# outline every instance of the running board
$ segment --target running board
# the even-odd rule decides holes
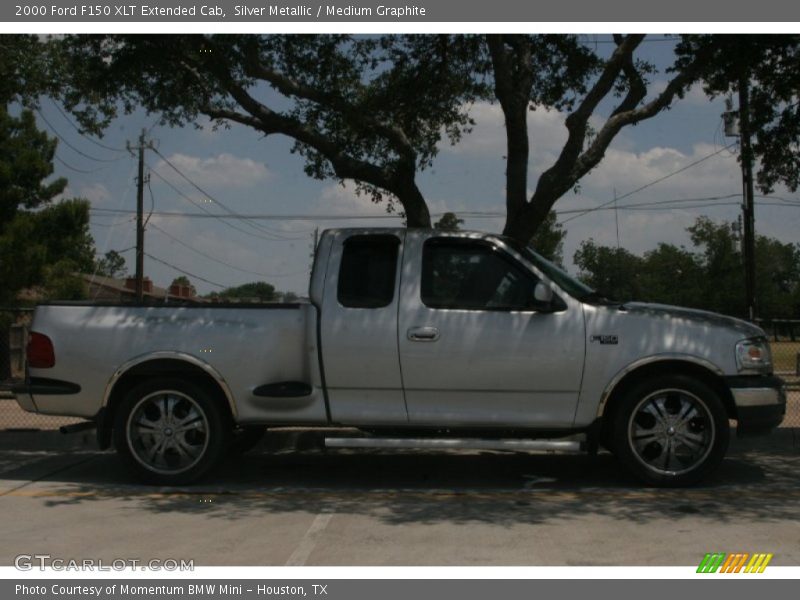
[[[584,450],[585,446],[582,442],[571,440],[549,440],[511,439],[447,438],[415,438],[325,437],[325,446],[329,448],[373,448],[396,449],[446,449],[497,450],[524,451],[550,451],[568,453],[576,453]]]

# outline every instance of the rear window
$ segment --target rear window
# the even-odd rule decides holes
[[[345,243],[340,268],[337,293],[338,301],[342,306],[352,308],[379,308],[387,306],[392,303],[394,297],[399,244],[399,239],[391,235],[365,235],[350,237]]]

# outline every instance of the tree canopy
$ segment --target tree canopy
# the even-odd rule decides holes
[[[215,292],[210,296],[220,299],[234,299],[238,300],[255,299],[266,302],[276,301],[279,295],[276,290],[275,286],[263,281],[244,284],[226,289],[220,292]]]
[[[476,53],[468,50],[478,42],[469,37],[423,36],[274,35],[264,36],[242,35],[70,35],[51,42],[58,50],[58,69],[63,101],[88,129],[101,127],[122,108],[128,112],[140,106],[162,115],[165,123],[176,125],[195,123],[202,114],[219,124],[239,123],[267,135],[285,135],[295,140],[293,151],[304,157],[306,173],[314,178],[354,179],[360,192],[368,193],[376,201],[387,200],[387,210],[394,210],[393,201],[399,202],[410,227],[431,227],[429,210],[415,179],[418,171],[429,166],[443,137],[455,142],[469,126],[468,105],[476,96],[475,66]]]
[[[126,260],[120,253],[115,250],[108,250],[101,259],[98,260],[95,268],[98,275],[114,278],[124,277],[127,273]]]
[[[590,46],[577,35],[338,35],[69,35],[52,41],[60,97],[87,128],[101,129],[120,109],[130,111],[142,106],[172,125],[197,124],[203,114],[218,125],[242,124],[266,135],[286,135],[294,140],[293,150],[305,159],[305,170],[311,177],[355,180],[358,189],[393,210],[397,201],[410,227],[432,226],[425,197],[417,182],[418,172],[430,166],[443,142],[457,143],[470,128],[469,108],[474,101],[497,102],[504,112],[507,142],[504,233],[526,244],[548,217],[555,203],[601,162],[610,144],[622,130],[664,112],[693,84],[704,80],[709,94],[725,93],[738,81],[740,64],[745,64],[758,89],[753,96],[757,137],[755,152],[762,159],[759,180],[764,190],[781,181],[796,187],[800,171],[797,158],[800,117],[797,108],[799,36],[676,36],[675,62],[657,75],[667,81],[650,84],[657,67],[640,58],[644,35],[614,35],[610,54]],[[568,138],[553,162],[531,180],[528,112],[544,107],[563,112]]]
[[[758,161],[756,177],[759,188],[765,193],[771,193],[779,183],[795,192],[800,184],[800,67],[800,35],[685,35],[677,49],[679,69],[701,55],[706,55],[699,73],[706,93],[713,97],[738,92],[743,80],[749,82],[749,121],[753,136],[753,155]]]
[[[53,202],[66,189],[67,181],[63,178],[52,178],[57,140],[38,130],[33,112],[23,106],[35,102],[36,94],[45,90],[47,79],[43,47],[35,36],[0,36],[0,305],[15,304],[20,290],[35,286],[42,288],[48,296],[69,299],[83,297],[83,285],[73,276],[76,271],[92,271],[94,247],[88,228],[89,220],[88,202],[81,200]]]
[[[743,266],[739,235],[732,223],[713,221],[701,216],[688,230],[694,250],[663,243],[640,257],[624,249],[597,245],[593,240],[584,241],[573,258],[580,271],[580,277],[589,285],[609,296],[621,300],[638,300],[693,307],[738,316],[747,314],[742,279]],[[760,234],[756,239],[756,298],[762,318],[800,318],[800,243],[785,243]]]

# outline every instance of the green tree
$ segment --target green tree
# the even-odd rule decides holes
[[[35,104],[38,94],[47,91],[49,86],[48,65],[50,60],[46,47],[37,36],[25,35],[0,36],[0,304],[16,304],[19,291],[27,287],[40,287],[48,296],[74,298],[80,296],[82,287],[75,279],[73,273],[80,270],[92,271],[93,242],[88,231],[88,202],[75,200],[53,204],[54,199],[64,191],[67,181],[62,178],[52,179],[57,140],[37,129],[33,112],[24,106]]]
[[[685,35],[677,48],[678,68],[682,68],[700,56],[705,56],[699,76],[703,82],[705,91],[712,97],[738,93],[743,82],[749,83],[750,125],[754,138],[752,149],[757,169],[756,177],[759,188],[765,193],[771,193],[777,184],[784,184],[794,192],[800,184],[800,70],[800,35],[738,35]]]
[[[603,57],[573,35],[487,35],[495,97],[504,112],[507,141],[506,198],[506,222],[504,233],[526,243],[542,224],[557,201],[576,186],[581,179],[601,162],[609,145],[623,129],[654,117],[666,109],[696,81],[711,55],[709,49],[701,48],[670,67],[666,85],[658,89],[648,88],[647,77],[655,71],[653,65],[636,57],[645,35],[613,35],[615,46],[609,57]],[[567,139],[554,162],[539,174],[533,192],[529,193],[528,173],[530,169],[528,112],[538,107],[551,107],[567,113],[566,119]],[[589,123],[599,117],[604,122],[596,129]]]
[[[456,214],[452,212],[445,212],[442,216],[434,225],[435,229],[443,231],[458,231],[462,228],[460,226],[464,223],[463,219],[458,218]]]
[[[563,242],[567,234],[562,225],[557,222],[557,216],[555,211],[551,211],[537,229],[530,241],[530,243],[537,252],[552,262],[559,265],[563,265]]]
[[[704,271],[702,263],[697,255],[686,248],[660,242],[658,247],[645,253],[640,280],[640,300],[681,306],[703,308]]]
[[[743,265],[738,234],[732,223],[713,221],[706,217],[700,217],[687,229],[695,251],[663,243],[640,258],[625,250],[596,245],[592,240],[582,243],[574,258],[581,272],[580,276],[589,285],[615,298],[647,301],[698,308],[741,317],[745,315]],[[800,244],[783,242],[759,234],[756,239],[756,299],[762,318],[800,318]]]
[[[109,250],[102,258],[97,261],[96,268],[97,275],[114,278],[124,277],[127,273],[126,260],[120,253],[115,250]]]
[[[430,166],[444,138],[455,144],[470,127],[469,106],[476,99],[495,99],[503,110],[506,126],[506,223],[503,232],[527,244],[561,197],[578,186],[581,179],[601,162],[609,146],[622,130],[663,113],[693,84],[705,79],[712,94],[729,88],[738,59],[728,52],[733,36],[681,36],[675,62],[661,74],[667,85],[648,85],[656,67],[640,58],[644,35],[614,35],[611,54],[598,51],[575,35],[405,35],[372,37],[337,35],[218,35],[214,36],[70,35],[52,41],[55,89],[87,128],[100,129],[121,108],[129,112],[141,106],[174,125],[197,122],[203,114],[219,125],[241,124],[265,134],[291,137],[310,177],[355,180],[358,189],[392,209],[398,201],[411,227],[432,226],[425,198],[416,181],[417,172]],[[756,50],[746,63],[753,79],[770,83],[753,103],[761,114],[753,121],[759,129],[757,149],[763,165],[778,165],[758,173],[765,190],[773,180],[796,181],[800,172],[796,156],[800,126],[797,110],[797,36],[767,36],[771,42],[752,42]],[[530,169],[528,112],[543,106],[566,113],[567,140],[551,165],[540,172],[530,193],[528,174]]]
[[[267,302],[278,300],[278,294],[274,286],[266,282],[261,281],[259,282],[253,282],[225,289],[217,294],[217,297],[223,299],[256,299]]]
[[[35,212],[21,211],[4,226],[0,238],[0,303],[7,305],[16,303],[17,294],[24,288],[37,288],[49,299],[75,300],[85,298],[83,285],[75,273],[92,273],[94,266],[94,244],[89,232],[89,201],[75,199],[53,204]]]
[[[46,181],[53,173],[53,162],[57,140],[49,138],[47,134],[37,129],[33,113],[29,110],[22,110],[19,116],[11,116],[6,105],[0,105],[0,231],[22,210],[33,210],[47,204],[64,191],[67,181],[63,178]]]
[[[746,316],[743,267],[739,236],[732,223],[712,221],[706,217],[700,217],[689,230],[693,242],[700,252],[703,260],[705,284],[703,303],[705,308],[737,316]],[[761,318],[791,318],[800,316],[797,291],[800,286],[800,245],[782,242],[762,235],[757,235],[755,244],[756,256],[756,301]]]
[[[473,75],[478,40],[469,37],[423,36],[271,35],[69,35],[53,41],[62,99],[86,127],[103,127],[119,110],[131,111],[139,106],[162,115],[165,124],[197,123],[199,115],[205,115],[217,125],[241,124],[266,135],[285,135],[296,141],[293,150],[305,159],[305,172],[314,178],[354,179],[360,192],[369,194],[374,201],[399,202],[410,227],[431,227],[430,213],[415,179],[418,171],[431,165],[444,136],[454,143],[469,126],[468,107],[479,88]]]
[[[93,242],[88,232],[88,203],[84,201],[70,201],[53,204],[53,199],[64,191],[67,181],[62,178],[51,180],[56,141],[37,129],[32,111],[22,109],[19,116],[11,116],[7,106],[0,105],[0,304],[14,304],[19,291],[27,287],[39,286],[48,296],[76,298],[79,286],[66,271],[92,271]]]
[[[699,217],[693,225],[687,229],[700,258],[706,283],[701,290],[701,304],[703,308],[721,313],[741,316],[745,314],[745,305],[743,287],[743,266],[738,237],[731,222],[716,223],[707,217]]]
[[[190,295],[195,296],[196,294],[196,289],[187,276],[182,275],[173,279],[170,286],[179,286],[186,287],[190,289]]]
[[[605,296],[623,301],[641,299],[642,295],[640,276],[642,271],[643,259],[622,248],[614,248],[597,245],[594,240],[590,239],[581,243],[573,258],[574,262],[579,269],[579,276],[585,283]]]

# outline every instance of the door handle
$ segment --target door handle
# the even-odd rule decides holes
[[[413,327],[408,330],[407,336],[410,341],[432,342],[438,340],[440,336],[439,329],[434,327]]]

